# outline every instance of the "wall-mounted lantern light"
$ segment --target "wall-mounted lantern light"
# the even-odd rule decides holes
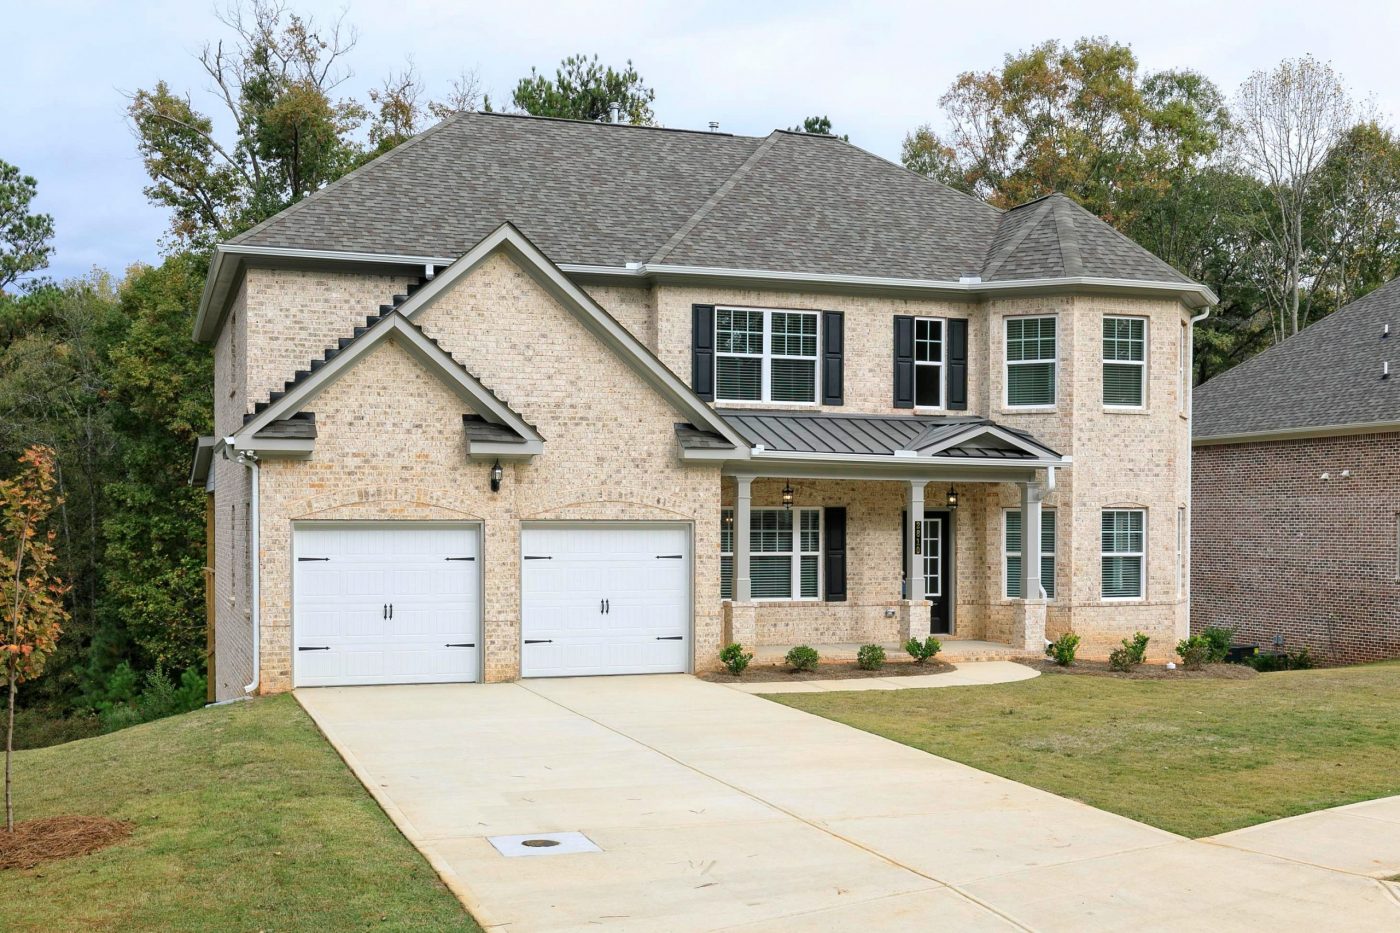
[[[503,469],[498,459],[493,465],[490,471],[490,487],[492,492],[498,492],[501,486],[503,475]]]
[[[789,510],[793,507],[794,497],[794,489],[788,481],[782,491],[782,504],[784,508]]]
[[[958,495],[954,487],[950,486],[947,496],[947,505],[950,510],[956,510],[958,506]]]

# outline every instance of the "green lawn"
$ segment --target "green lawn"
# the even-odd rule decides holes
[[[1267,674],[1248,680],[1139,681],[1048,674],[1029,681],[989,687],[775,695],[771,700],[821,715],[938,755],[1187,836],[1200,837],[1305,812],[1400,793],[1400,661],[1359,667]]]
[[[109,816],[136,822],[135,833],[123,843],[87,856],[47,863],[29,871],[0,871],[0,926],[7,930],[219,930],[242,931],[343,930],[480,930],[413,847],[401,836],[289,695],[199,711],[64,745],[16,753],[16,819],[66,814]]]

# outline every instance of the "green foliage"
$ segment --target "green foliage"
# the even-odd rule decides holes
[[[17,167],[0,159],[0,293],[22,276],[46,267],[53,248],[50,242],[55,234],[51,215],[30,212],[30,205],[37,192],[37,182],[33,177],[22,175]]]
[[[1133,664],[1138,665],[1145,661],[1146,651],[1150,637],[1140,632],[1136,632],[1132,638],[1123,640],[1123,646]]]
[[[90,713],[67,714],[61,709],[45,705],[20,707],[16,709],[14,727],[14,747],[16,751],[48,747],[94,736],[102,732],[101,720],[95,715]]]
[[[834,132],[832,122],[828,116],[823,115],[819,116],[810,116],[804,119],[801,125],[789,128],[791,132],[799,132],[809,134],[837,136]],[[843,140],[849,141],[849,136],[843,134],[838,137]]]
[[[868,644],[860,647],[857,656],[857,665],[861,670],[874,671],[880,669],[886,663],[886,652],[879,644]]]
[[[532,69],[530,76],[520,80],[511,96],[514,106],[528,114],[605,123],[614,122],[612,108],[616,106],[623,121],[632,124],[655,125],[652,107],[656,92],[646,86],[630,60],[621,71],[602,66],[595,54],[591,60],[580,53],[563,59],[552,80]]]
[[[1176,648],[1176,652],[1181,659],[1185,670],[1201,670],[1209,659],[1211,651],[1211,643],[1203,635],[1192,635],[1179,642]]]
[[[1046,647],[1046,655],[1053,659],[1055,663],[1061,666],[1068,666],[1073,664],[1080,641],[1080,636],[1072,632],[1066,632]]]
[[[205,704],[207,684],[204,677],[192,670],[184,670],[177,685],[162,666],[158,665],[147,673],[139,690],[133,689],[129,682],[132,673],[129,667],[121,675],[122,684],[114,685],[113,696],[125,694],[123,700],[105,702],[99,713],[103,730],[109,732],[200,708]]]
[[[1294,652],[1258,653],[1246,659],[1246,663],[1259,672],[1272,672],[1292,670],[1305,670],[1316,667],[1316,662],[1308,648],[1305,646]]]
[[[1111,670],[1117,672],[1130,672],[1138,665],[1133,660],[1130,648],[1125,646],[1110,651],[1108,664]]]
[[[1201,637],[1208,643],[1207,663],[1223,663],[1228,655],[1234,635],[1234,630],[1222,627],[1210,626],[1202,630]]]
[[[729,673],[735,676],[740,676],[749,665],[754,656],[752,652],[745,652],[742,645],[738,643],[730,643],[720,650],[719,658]]]
[[[785,657],[785,661],[794,672],[814,671],[820,659],[818,652],[809,646],[801,645],[794,647],[788,651]]]
[[[913,659],[914,663],[921,664],[938,654],[941,649],[941,642],[935,637],[931,635],[922,641],[911,637],[904,645],[904,649]]]

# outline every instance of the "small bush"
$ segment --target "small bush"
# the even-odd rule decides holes
[[[818,652],[809,646],[799,645],[789,650],[785,657],[786,662],[794,672],[814,671],[820,659]]]
[[[1145,660],[1146,650],[1150,640],[1149,636],[1137,631],[1131,640],[1125,639],[1123,643],[1124,647],[1128,652],[1134,665],[1142,664]]]
[[[1117,672],[1131,672],[1137,665],[1132,656],[1131,649],[1126,646],[1113,650],[1109,656],[1109,665],[1111,670]]]
[[[1302,670],[1314,668],[1316,663],[1307,647],[1302,647],[1297,652],[1258,653],[1245,659],[1245,662],[1259,672],[1271,672],[1291,670]]]
[[[719,657],[729,673],[735,676],[740,676],[755,656],[751,653],[745,652],[742,645],[738,643],[730,643],[721,650]]]
[[[1073,664],[1081,638],[1073,632],[1066,632],[1053,642],[1047,645],[1046,653],[1057,665],[1066,666]]]
[[[103,731],[101,722],[96,715],[79,712],[65,715],[56,708],[42,707],[20,707],[15,710],[14,733],[14,746],[16,750],[43,748],[97,735]]]
[[[203,676],[192,670],[183,671],[178,686],[159,664],[154,671],[147,672],[142,690],[127,702],[109,703],[99,713],[103,729],[108,732],[200,708],[206,702],[206,682]]]
[[[904,647],[906,651],[913,659],[914,663],[921,664],[938,654],[941,650],[941,642],[931,634],[922,642],[915,638],[911,638],[906,642]]]
[[[1211,644],[1203,635],[1193,635],[1177,643],[1176,652],[1182,660],[1184,668],[1188,670],[1201,670],[1210,658]]]
[[[858,667],[863,670],[874,671],[880,669],[886,661],[886,652],[879,644],[868,644],[861,647],[858,652],[857,659]]]
[[[1205,628],[1199,636],[1206,641],[1208,648],[1207,663],[1223,663],[1227,657],[1234,635],[1234,631],[1228,628],[1211,626]]]

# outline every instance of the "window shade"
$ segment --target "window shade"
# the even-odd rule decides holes
[[[1143,386],[1144,366],[1132,364],[1103,363],[1103,401],[1105,405],[1116,406],[1139,407],[1143,404]]]
[[[1051,405],[1055,404],[1055,365],[1051,363],[1036,363],[1032,364],[1018,364],[1008,367],[1007,401],[1010,406],[1028,406]]]
[[[789,556],[781,556],[753,555],[751,559],[751,583],[752,597],[756,599],[790,599],[792,595],[792,562]]]
[[[1102,597],[1107,598],[1135,598],[1142,596],[1142,557],[1127,557],[1103,556],[1102,561]]]

